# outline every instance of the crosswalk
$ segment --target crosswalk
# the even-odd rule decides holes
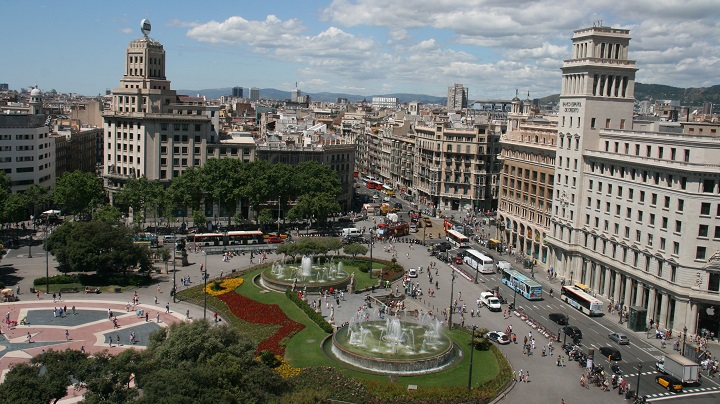
[[[694,388],[684,388],[682,394],[679,394],[671,392],[666,392],[650,394],[646,395],[648,402],[659,401],[668,399],[673,398],[677,398],[681,399],[688,396],[693,395],[711,394],[713,393],[720,392],[720,387],[698,387]]]

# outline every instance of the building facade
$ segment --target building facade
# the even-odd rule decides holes
[[[517,251],[532,259],[540,268],[544,269],[548,260],[548,249],[544,242],[549,230],[552,207],[557,131],[557,122],[538,116],[530,115],[529,101],[523,110],[521,100],[516,97],[512,102],[512,108],[509,114],[509,130],[501,138],[503,167],[501,177],[496,235],[503,244],[507,244]]]
[[[460,111],[468,107],[468,99],[469,89],[461,84],[456,83],[454,86],[448,88],[447,103],[447,108],[448,112]]]
[[[604,27],[594,27],[574,31],[571,59],[564,61],[559,118],[551,228],[546,241],[550,254],[549,264],[568,281],[586,283],[597,293],[629,310],[646,309],[646,325],[652,318],[660,327],[694,334],[704,328],[719,334],[720,274],[720,196],[720,167],[716,164],[720,146],[712,136],[704,135],[633,130],[633,120],[635,62],[628,58],[629,30]]]
[[[170,82],[165,75],[165,52],[162,44],[146,36],[131,42],[126,51],[125,62],[125,71],[119,87],[112,90],[112,109],[104,113],[104,133],[105,159],[103,173],[106,188],[112,191],[122,186],[127,179],[144,176],[149,179],[167,182],[180,175],[187,167],[203,165],[207,157],[207,144],[218,142],[217,123],[217,106],[208,106],[202,100],[189,97],[182,99],[170,87]]]

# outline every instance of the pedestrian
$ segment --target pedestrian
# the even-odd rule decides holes
[[[557,362],[556,361],[556,366],[560,367],[561,365],[561,355],[558,355]]]
[[[216,322],[217,324],[218,320],[218,314],[216,310],[214,313],[214,322]]]
[[[66,341],[69,341],[69,332],[66,328],[65,333]]]
[[[526,371],[525,380],[526,383],[529,383],[530,381],[529,371]]]
[[[189,319],[190,319],[190,315],[189,310],[190,309],[186,310],[186,318]]]
[[[53,310],[54,319],[55,318],[57,318],[57,310],[56,306]]]
[[[87,353],[85,351],[85,350],[84,346],[81,346],[80,352],[83,354]]]
[[[148,322],[149,320],[149,315],[147,311],[145,314],[145,321]]]
[[[170,309],[169,302],[168,302],[165,307],[165,313],[170,313]]]
[[[25,342],[30,343],[31,343],[32,336],[29,331],[27,334],[27,341]]]
[[[74,315],[76,315],[76,308],[73,304],[72,309],[73,316]]]
[[[160,285],[158,285],[156,289],[158,294],[161,293],[160,289]]]
[[[62,301],[62,293],[60,292],[58,292],[58,301]]]
[[[108,312],[108,316],[109,316],[108,318],[112,320],[113,314],[111,309],[109,307]]]
[[[40,300],[40,291],[38,291],[40,290],[36,291],[36,294],[37,300]]]
[[[159,323],[160,321],[160,312],[157,312],[156,315],[156,322]]]
[[[53,293],[53,301],[55,304],[56,300],[56,293]]]

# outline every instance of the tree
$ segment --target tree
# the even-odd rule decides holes
[[[340,206],[333,194],[325,192],[321,193],[316,193],[304,194],[299,197],[295,206],[291,209],[292,215],[299,217],[313,217],[320,223],[325,223],[331,213],[335,213],[340,211]]]
[[[114,196],[114,202],[118,204],[133,209],[133,222],[141,226],[145,221],[146,209],[152,207],[156,208],[162,205],[162,196],[164,193],[163,185],[156,181],[150,181],[145,177],[139,178],[131,178],[125,184]]]
[[[352,244],[347,244],[343,249],[344,253],[348,255],[350,255],[354,258],[356,258],[358,254],[359,255],[363,255],[367,254],[368,250],[368,248],[361,244],[357,243],[350,243]]]
[[[132,239],[132,231],[124,227],[113,226],[109,223],[93,221],[94,222],[67,222],[56,229],[51,235],[48,241],[50,252],[57,258],[59,272],[69,272],[73,271],[106,273],[115,272],[124,272],[137,265],[142,272],[148,272],[152,266],[150,260],[149,251],[146,247],[133,244]]]
[[[13,193],[15,194],[10,194],[4,199],[3,212],[3,222],[8,223],[24,221],[29,219],[29,216],[27,214],[25,202],[23,197],[19,194]]]
[[[171,184],[166,192],[168,196],[167,201],[167,205],[174,206],[189,207],[194,210],[200,210],[202,203],[209,191],[208,185],[204,176],[203,169],[194,166],[188,168],[182,172],[182,175],[173,179]]]
[[[206,228],[207,222],[207,218],[204,213],[201,209],[196,209],[192,211],[192,216],[193,224],[199,229],[197,230]]]
[[[13,366],[6,376],[4,381],[0,386],[0,395],[4,402],[23,404],[29,404],[53,402],[62,398],[67,394],[67,386],[71,384],[69,374],[64,374],[53,367],[46,367],[45,371],[41,372],[41,367],[25,363],[20,363]]]
[[[241,160],[224,158],[222,159],[209,159],[203,169],[203,173],[209,188],[213,200],[226,210],[229,218],[235,213],[239,201],[243,196],[246,188],[243,183],[243,171],[246,165]]]
[[[50,194],[49,189],[44,187],[37,184],[32,184],[21,194],[24,201],[24,203],[28,210],[30,215],[37,217],[37,207],[47,205],[50,201]]]
[[[113,224],[118,224],[122,216],[122,212],[115,206],[109,205],[104,205],[99,207],[94,211],[92,220]]]
[[[106,197],[101,180],[91,173],[75,170],[77,171],[65,173],[57,179],[55,185],[52,190],[52,198],[56,204],[63,207],[67,213],[74,215],[83,214],[87,214],[97,205],[104,202]]]
[[[273,223],[273,218],[271,213],[269,209],[262,209],[259,213],[257,217],[257,222],[263,226],[263,228],[269,224]]]

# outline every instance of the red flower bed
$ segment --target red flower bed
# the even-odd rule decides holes
[[[216,297],[226,303],[233,315],[244,321],[257,324],[276,324],[281,326],[276,333],[269,338],[259,344],[257,351],[259,353],[265,350],[269,350],[275,354],[282,356],[286,347],[279,345],[282,339],[304,329],[304,325],[298,323],[288,318],[282,310],[275,304],[270,305],[258,302],[245,297],[237,293],[232,292],[218,296]]]

